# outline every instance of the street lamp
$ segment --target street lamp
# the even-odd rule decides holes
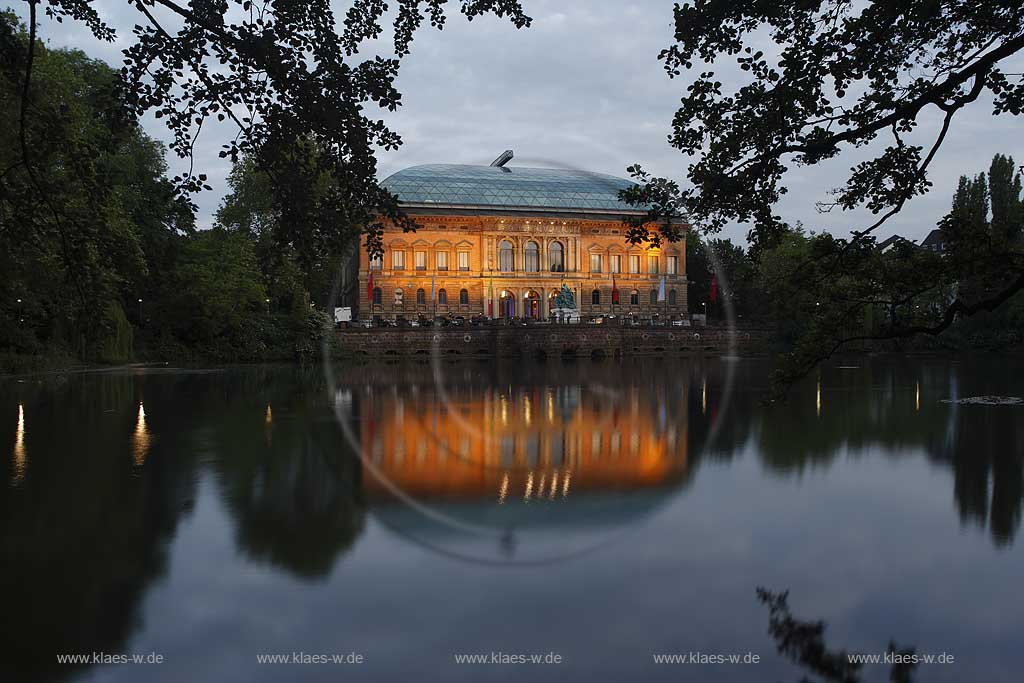
[[[265,301],[267,309],[268,315],[270,312],[270,298],[266,298]]]
[[[19,323],[23,323],[23,313],[22,300],[23,299],[19,298],[17,300],[19,312]]]
[[[142,306],[143,300],[142,298],[138,298],[139,310],[139,324],[141,328],[143,321],[143,311]]]

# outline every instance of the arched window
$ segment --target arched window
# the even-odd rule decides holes
[[[447,294],[446,289],[442,288],[437,291],[437,300],[439,304],[444,305],[448,304]]]
[[[639,291],[635,289],[630,292],[630,305],[639,305]]]
[[[394,305],[397,307],[401,307],[403,304],[403,290],[400,288],[396,288],[394,291]]]
[[[656,305],[658,302],[658,290],[652,289],[649,296],[649,303],[652,305]]]
[[[461,289],[459,295],[459,303],[462,305],[469,305],[469,294],[467,289]]]
[[[601,301],[601,295],[599,289],[594,289],[592,292],[592,305],[600,305]]]
[[[539,272],[539,251],[537,243],[532,241],[526,243],[525,254],[524,268],[526,272]]]
[[[549,253],[549,268],[551,272],[564,272],[564,250],[563,245],[559,242],[555,241],[550,244],[548,249]]]
[[[416,292],[416,304],[421,305],[425,304],[425,292],[423,288],[419,288]]]
[[[382,305],[382,289],[379,287],[374,287],[372,293],[372,305]]]
[[[677,293],[675,289],[671,289],[668,293],[668,301],[669,305],[676,305],[677,301]]]
[[[499,246],[499,270],[502,272],[512,272],[514,269],[514,251],[512,243],[507,240],[502,240]]]

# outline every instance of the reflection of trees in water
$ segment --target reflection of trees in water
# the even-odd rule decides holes
[[[313,422],[289,412],[279,403],[271,425],[260,425],[263,416],[248,415],[220,428],[218,450],[221,455],[217,463],[228,507],[236,521],[238,545],[253,559],[265,561],[303,577],[313,578],[327,575],[342,552],[350,547],[363,529],[365,517],[361,487],[361,463],[345,446],[337,426],[321,417]]]
[[[181,381],[170,379],[144,392],[141,378],[122,375],[79,377],[20,388],[0,402],[3,425],[0,443],[9,444],[7,416],[13,414],[19,401],[24,405],[27,472],[15,487],[0,487],[0,590],[4,596],[6,617],[0,621],[0,636],[7,654],[0,668],[18,671],[18,680],[52,680],[73,674],[76,667],[55,664],[55,653],[121,652],[139,621],[138,606],[150,583],[165,572],[167,548],[183,515],[192,509],[194,498],[194,462],[189,445],[179,440],[180,432],[161,429],[163,415],[196,411],[201,405],[180,406]],[[150,407],[148,427],[160,436],[152,440],[143,468],[135,465],[132,441],[142,396]]]
[[[347,448],[327,402],[325,381],[320,367],[257,367],[210,376],[205,380],[220,399],[207,426],[216,455],[214,462],[226,505],[236,524],[236,540],[239,548],[253,560],[264,561],[305,578],[327,576],[339,555],[350,547],[363,529],[364,519],[359,461]]]
[[[757,599],[769,609],[769,633],[775,642],[779,653],[802,668],[810,672],[826,683],[857,683],[861,681],[862,663],[851,662],[848,651],[830,649],[825,641],[826,622],[820,620],[812,621],[800,620],[793,616],[788,605],[788,591],[778,593],[757,587]],[[915,654],[915,648],[900,648],[891,640],[886,651],[898,656],[900,663],[891,664],[889,680],[895,683],[911,683],[916,665],[903,661]],[[800,683],[810,683],[813,679],[801,677]]]
[[[996,544],[1010,544],[1020,526],[1024,491],[1024,416],[1013,406],[960,406],[938,402],[956,393],[960,374],[984,375],[984,367],[945,365],[919,367],[915,364],[886,363],[874,364],[862,360],[863,367],[849,372],[829,367],[821,372],[822,398],[820,412],[816,401],[817,377],[794,390],[788,402],[756,413],[760,415],[756,442],[765,465],[778,472],[799,473],[809,466],[828,465],[840,454],[855,456],[868,454],[872,449],[924,450],[930,458],[950,466],[954,479],[954,498],[962,520],[988,527]],[[739,395],[732,421],[747,412],[754,414],[757,408],[743,403],[751,397]]]
[[[237,515],[239,544],[252,555],[305,576],[325,573],[362,527],[358,466],[336,446],[342,441],[314,381],[323,374],[288,368],[252,368],[223,373],[84,374],[22,386],[0,397],[0,444],[15,444],[19,402],[24,409],[24,473],[16,478],[11,457],[0,459],[0,581],[7,617],[0,621],[0,637],[9,656],[0,669],[17,671],[19,681],[68,679],[86,666],[56,665],[56,653],[126,652],[133,632],[141,626],[139,607],[148,587],[166,571],[167,550],[183,517],[193,510],[202,455],[213,446],[223,485],[238,501],[228,507]],[[281,405],[272,430],[265,429],[266,404]],[[140,424],[140,401],[146,406],[144,424]],[[314,414],[318,405],[320,422],[302,416]],[[260,472],[261,486],[250,477]]]
[[[930,445],[929,453],[934,459],[951,464],[955,479],[954,494],[961,519],[966,523],[973,523],[983,528],[987,525],[997,545],[1007,545],[1012,542],[1020,525],[1022,505],[1024,498],[1024,415],[1005,406],[966,406],[951,409],[956,412],[956,427],[951,438]]]

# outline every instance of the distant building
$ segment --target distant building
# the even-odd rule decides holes
[[[624,219],[644,212],[619,201],[618,192],[633,184],[625,179],[584,171],[504,166],[512,154],[506,153],[490,166],[434,164],[406,168],[383,180],[382,185],[397,195],[401,207],[421,227],[409,234],[393,226],[385,225],[383,258],[371,260],[365,248],[361,250],[358,273],[360,318],[452,315],[548,319],[553,301],[563,284],[570,288],[581,315],[619,314],[684,316],[687,312],[685,240],[658,249],[626,244]],[[664,298],[659,301],[659,284],[665,278]]]
[[[945,252],[945,238],[942,230],[937,228],[931,231],[921,244],[922,248],[941,253]]]
[[[877,248],[884,254],[900,244],[908,244],[913,245],[913,242],[899,235],[893,235],[877,244]]]

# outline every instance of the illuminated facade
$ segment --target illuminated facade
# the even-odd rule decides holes
[[[617,193],[632,183],[620,178],[571,170],[441,164],[411,167],[394,174],[381,183],[397,195],[404,210],[421,227],[411,234],[386,225],[383,257],[372,261],[362,249],[359,264],[359,317],[409,318],[451,315],[547,319],[563,283],[573,292],[581,315],[606,314],[679,317],[687,315],[687,284],[684,240],[659,249],[627,245],[623,218],[644,213],[619,201]]]

